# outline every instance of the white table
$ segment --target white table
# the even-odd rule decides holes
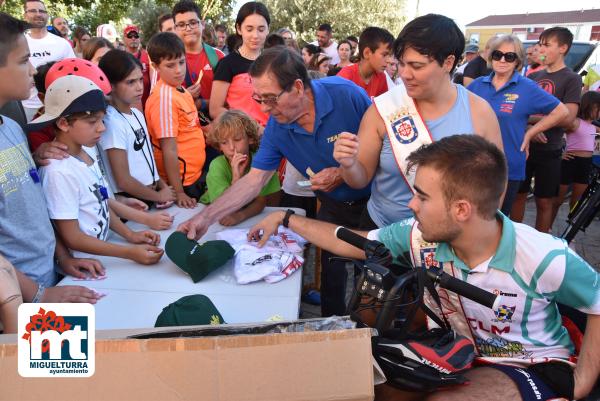
[[[298,319],[302,273],[301,269],[282,281],[272,284],[258,282],[245,285],[238,285],[233,274],[233,260],[210,274],[198,283],[193,283],[189,275],[177,267],[165,254],[156,265],[146,266],[129,260],[111,257],[97,257],[103,264],[107,273],[107,279],[94,281],[77,281],[70,277],[64,278],[58,285],[82,285],[108,294],[95,304],[97,329],[114,329],[147,328],[153,327],[157,317],[165,306],[186,295],[203,294],[209,297],[220,312],[227,323],[238,323],[261,322],[278,315],[287,320]],[[179,224],[202,210],[203,205],[199,205],[194,209],[184,209],[173,207],[167,210],[175,217],[172,229],[160,231],[162,249],[169,236]],[[240,224],[234,228],[249,228],[269,213],[282,208],[265,208],[264,212]],[[199,242],[215,239],[215,233],[229,227],[213,224]],[[111,232],[111,242],[126,244],[124,239]],[[136,223],[128,223],[129,227],[135,230],[141,230],[146,227]],[[304,215],[304,210],[296,209],[297,213]]]

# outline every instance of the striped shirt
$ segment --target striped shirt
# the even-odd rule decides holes
[[[205,142],[204,135],[199,122],[198,113],[191,95],[186,89],[179,90],[159,80],[146,102],[145,113],[147,124],[152,140],[155,158],[159,174],[164,181],[169,182],[164,166],[163,154],[160,145],[160,139],[169,138],[176,138],[177,144],[177,151],[179,162],[180,176],[184,186],[191,185],[200,178],[205,160]]]

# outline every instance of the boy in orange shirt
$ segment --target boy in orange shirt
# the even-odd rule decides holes
[[[155,158],[159,174],[176,192],[176,202],[179,207],[193,208],[205,189],[204,181],[201,177],[205,159],[205,141],[192,95],[182,85],[186,72],[186,61],[184,44],[178,36],[169,32],[162,32],[152,37],[147,48],[153,68],[159,73],[160,79],[152,91],[146,103],[145,112],[148,127],[153,143]]]

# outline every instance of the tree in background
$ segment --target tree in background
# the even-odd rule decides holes
[[[71,29],[78,25],[87,29],[94,35],[99,24],[112,23],[117,29],[117,34],[121,34],[124,27],[129,23],[133,23],[139,26],[143,33],[144,44],[157,30],[157,20],[159,15],[165,12],[169,12],[177,0],[69,0],[44,1],[51,17],[58,16],[66,18]],[[223,23],[231,24],[234,0],[195,0],[201,10],[203,19],[214,24]],[[1,10],[18,18],[23,19],[23,0],[0,0]]]
[[[142,44],[145,46],[153,35],[158,32],[158,17],[163,14],[170,13],[172,7],[166,4],[156,4],[154,0],[142,0],[136,6],[132,8],[129,18],[141,29],[142,33],[141,37],[142,39]]]
[[[299,41],[311,42],[315,40],[316,28],[322,23],[330,23],[333,29],[334,37],[339,40],[351,35],[359,36],[360,32],[368,26],[378,26],[386,29],[396,36],[400,31],[405,22],[404,0],[270,0],[263,0],[269,9],[272,18],[271,31],[285,27],[294,31]]]
[[[139,26],[142,31],[142,41],[144,46],[154,34],[158,32],[157,20],[160,15],[170,12],[173,6],[178,0],[142,0],[130,9],[131,11],[128,16],[132,21]],[[199,7],[202,13],[201,18],[205,21],[214,24],[224,23],[227,24],[232,22],[232,18],[233,4],[235,0],[195,0]]]
[[[76,26],[81,26],[89,30],[94,35],[98,25],[111,22],[119,27],[119,22],[128,15],[130,9],[136,4],[136,0],[103,1],[104,0],[55,0],[51,1],[45,1],[50,17],[60,16],[67,19],[71,30]],[[22,0],[7,0],[1,10],[19,18],[23,19],[23,4]]]

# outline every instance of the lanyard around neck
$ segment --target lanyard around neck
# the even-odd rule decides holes
[[[137,152],[137,150],[141,150],[143,155],[152,177],[153,186],[155,182],[155,177],[156,167],[155,162],[152,156],[152,150],[144,127],[133,110],[131,110],[131,114],[133,115],[137,122],[143,134],[143,138],[138,142],[138,137],[135,130],[129,121],[129,119],[119,110],[115,106],[115,109],[123,118],[127,123],[131,129],[134,135],[134,148]],[[147,156],[144,150],[144,142],[145,142],[149,155]],[[141,145],[141,148],[137,149],[135,147],[135,145]]]

